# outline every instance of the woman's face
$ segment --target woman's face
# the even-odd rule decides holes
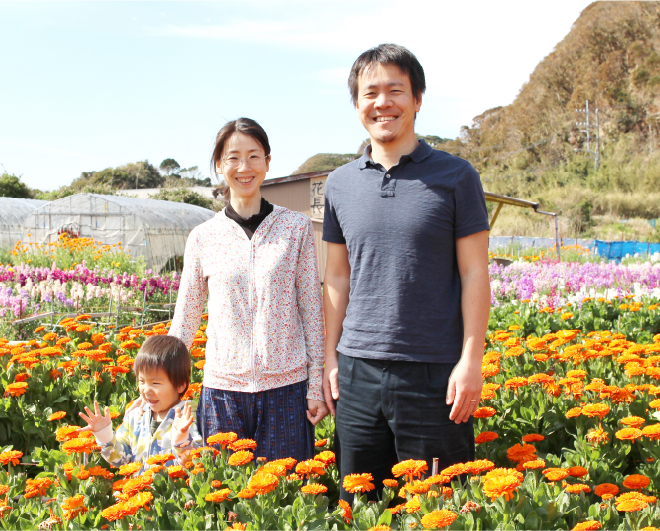
[[[250,136],[240,133],[234,133],[228,140],[223,149],[221,161],[216,163],[216,171],[224,176],[224,180],[231,190],[232,197],[248,199],[258,195],[261,186],[269,169],[270,156],[266,157],[264,150],[260,143]]]

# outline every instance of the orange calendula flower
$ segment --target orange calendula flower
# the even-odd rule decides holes
[[[566,414],[566,418],[573,418],[581,415],[582,413],[582,408],[580,407],[575,407],[570,409],[569,409]]]
[[[237,493],[237,497],[243,499],[250,499],[255,497],[257,493],[255,490],[248,488],[244,489],[243,489]]]
[[[636,428],[625,428],[620,430],[615,433],[615,437],[621,440],[630,440],[634,442],[634,440],[642,436],[642,431]]]
[[[479,407],[473,414],[474,419],[475,418],[489,418],[495,415],[496,414],[496,410],[494,408],[490,407]]]
[[[492,441],[500,437],[497,433],[490,431],[486,431],[478,434],[475,438],[475,443],[478,444],[483,444]]]
[[[320,439],[316,441],[315,442],[315,447],[322,447],[327,445],[327,439]]]
[[[589,417],[599,416],[602,420],[602,418],[611,411],[608,405],[601,403],[597,403],[595,404],[588,404],[582,407],[582,414]]]
[[[230,444],[238,440],[237,434],[233,432],[228,432],[224,433],[218,433],[211,436],[207,438],[207,444],[212,445],[220,445],[224,449]]]
[[[61,447],[68,455],[75,453],[84,453],[88,454],[99,447],[97,446],[94,438],[86,438],[80,437],[71,439],[63,443]]]
[[[256,441],[249,439],[239,439],[229,444],[229,448],[234,451],[247,450],[251,450],[255,449],[257,445]]]
[[[384,486],[390,488],[396,488],[399,486],[399,482],[397,480],[391,479],[384,479],[383,482]]]
[[[55,433],[55,440],[59,442],[63,442],[78,437],[78,430],[79,426],[63,426],[57,429]]]
[[[422,516],[421,523],[424,529],[439,529],[451,525],[457,517],[457,514],[449,510],[442,509],[440,510],[436,510]]]
[[[142,462],[132,462],[120,466],[118,474],[125,476],[130,476],[135,473],[142,469]],[[150,464],[152,463],[147,463]]]
[[[5,395],[8,396],[18,397],[26,393],[26,389],[28,388],[28,384],[25,382],[16,382],[7,385],[5,389]]]
[[[289,457],[285,458],[284,458],[276,460],[270,462],[270,464],[281,464],[285,466],[287,470],[292,470],[293,468],[296,464],[297,463],[296,459]]]
[[[347,502],[344,500],[339,499],[341,500],[338,501],[339,506],[342,510],[342,517],[345,519],[346,523],[350,523],[352,519],[352,512],[351,505]]]
[[[301,492],[308,494],[314,495],[323,494],[327,492],[328,488],[324,485],[316,483],[314,484],[306,485],[301,488]]]
[[[49,416],[48,421],[54,421],[59,420],[63,418],[67,415],[67,413],[63,411],[60,411],[53,413]]]
[[[543,441],[546,438],[542,435],[538,434],[527,434],[522,437],[522,441],[526,443]]]
[[[528,379],[524,377],[515,377],[508,379],[505,383],[505,388],[510,389],[517,389],[529,385]]]
[[[431,484],[423,481],[418,480],[414,480],[413,482],[407,483],[400,489],[399,494],[400,497],[405,498],[407,492],[414,495],[423,494],[427,493],[431,488]]]
[[[297,464],[295,470],[297,474],[308,477],[313,474],[321,475],[325,474],[325,465],[323,462],[313,459],[303,461]]]
[[[521,464],[522,468],[526,470],[531,470],[543,468],[547,465],[545,461],[541,459],[537,459],[537,460],[528,461]]]
[[[656,424],[647,426],[642,429],[642,436],[647,437],[652,440],[660,440],[660,424]]]
[[[421,509],[421,505],[418,496],[416,496],[404,504],[405,509],[408,514],[411,514],[417,512]]]
[[[464,463],[467,473],[474,474],[478,474],[492,470],[495,466],[493,462],[487,459],[477,460]]]
[[[57,334],[53,333],[55,332],[50,332],[45,334],[44,334],[42,338],[46,341],[53,341],[57,340]]]
[[[524,479],[523,474],[513,469],[498,468],[489,472],[484,476],[482,488],[484,495],[490,497],[492,501],[499,497],[504,496],[505,500],[509,501],[513,498],[515,491]]]
[[[615,507],[617,511],[624,512],[635,512],[640,511],[648,507],[648,502],[644,499],[638,498],[628,497],[624,499],[623,495],[617,498]],[[632,494],[631,492],[626,494]]]
[[[279,477],[285,477],[287,471],[285,465],[279,463],[269,462],[259,469],[260,472],[267,472],[275,475]]]
[[[567,484],[565,487],[566,492],[573,494],[578,494],[581,492],[587,493],[591,492],[591,487],[585,484],[578,483],[576,484]]]
[[[593,520],[589,520],[587,521],[581,522],[575,525],[572,529],[572,531],[596,531],[602,528],[600,522]]]
[[[361,474],[352,474],[344,476],[343,486],[346,491],[350,493],[363,492],[367,492],[375,489],[375,486],[372,482],[374,477],[369,473],[363,473]]]
[[[629,489],[634,490],[639,490],[644,489],[649,486],[650,482],[650,478],[644,475],[638,474],[634,474],[626,477],[623,482],[623,486]]]
[[[178,465],[173,465],[175,466],[171,466],[167,467],[168,475],[173,479],[186,478],[189,476],[188,475],[183,467]]]
[[[574,466],[566,469],[569,475],[575,477],[582,477],[588,474],[588,470],[585,468],[581,466]]]
[[[538,458],[536,454],[536,449],[533,445],[525,444],[521,445],[517,444],[507,450],[507,457],[512,461],[516,463],[525,463],[523,462],[534,460]]]
[[[84,514],[88,512],[88,508],[84,504],[84,495],[80,494],[68,498],[62,503],[61,507],[64,512],[65,519],[70,520],[76,517],[81,514]]]
[[[336,457],[334,452],[328,450],[321,452],[314,457],[314,459],[320,461],[325,464],[326,467],[336,462]]]
[[[141,475],[127,481],[123,484],[122,489],[122,493],[127,496],[130,497],[147,488],[151,485],[153,481],[153,477],[150,475]]]
[[[609,441],[609,437],[603,428],[601,423],[598,428],[590,429],[586,436],[586,439],[593,444],[598,444]]]
[[[249,463],[254,459],[254,454],[251,452],[246,450],[242,450],[233,453],[228,460],[228,464],[231,466],[241,466],[245,465]]]
[[[425,460],[414,460],[410,459],[398,463],[392,468],[392,472],[395,477],[406,476],[406,481],[410,482],[415,477],[420,477],[422,473],[426,472],[428,470],[428,466]]]
[[[609,483],[603,483],[596,486],[594,490],[594,494],[600,497],[604,500],[614,498],[619,492],[619,488],[617,485]]]
[[[630,416],[624,418],[620,420],[621,424],[625,425],[625,426],[634,428],[638,428],[644,424],[646,420],[642,418],[637,416]]]
[[[550,482],[560,481],[564,479],[569,475],[567,470],[562,468],[548,468],[544,470],[543,469],[542,473],[546,478]]]
[[[167,454],[160,454],[152,456],[147,459],[147,465],[163,465],[169,461],[176,459],[174,454],[169,453]]]
[[[15,466],[18,466],[22,457],[24,456],[23,452],[15,450],[12,450],[0,453],[0,463],[3,465],[7,465],[10,463]]]
[[[41,497],[45,496],[48,490],[53,483],[53,481],[48,478],[39,478],[35,479],[28,479],[26,485],[24,492],[24,497],[27,498],[37,497],[37,496]]]
[[[230,496],[231,490],[227,488],[218,490],[208,494],[205,496],[205,500],[211,502],[219,503],[225,501]]]
[[[248,488],[254,491],[258,494],[262,495],[270,492],[276,488],[279,482],[278,477],[273,474],[267,473],[258,473],[251,478],[248,483]]]

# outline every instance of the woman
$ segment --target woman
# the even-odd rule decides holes
[[[189,348],[193,344],[208,293],[208,325],[203,387],[197,410],[197,422],[204,441],[214,433],[233,431],[240,437],[257,441],[256,455],[272,459],[291,457],[300,460],[311,458],[314,452],[314,426],[329,412],[323,399],[322,382],[324,339],[321,294],[311,220],[304,215],[267,202],[259,193],[271,160],[268,137],[259,124],[251,119],[241,118],[226,124],[217,135],[212,157],[213,171],[223,175],[230,193],[228,206],[210,220],[195,228],[187,240],[182,277],[170,334],[180,337]]]

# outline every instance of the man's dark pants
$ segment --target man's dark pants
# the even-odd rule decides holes
[[[453,464],[474,460],[475,451],[472,418],[466,423],[457,424],[449,419],[452,406],[446,404],[448,380],[455,364],[413,362],[409,361],[385,361],[344,356],[338,353],[339,398],[337,404],[335,448],[340,475],[369,472],[373,474],[376,490],[369,493],[369,499],[374,501],[382,490],[384,479],[393,477],[391,469],[395,463],[408,459],[427,460],[430,476],[433,458],[439,458],[439,471]],[[353,495],[345,491],[342,484],[341,499],[352,502]]]

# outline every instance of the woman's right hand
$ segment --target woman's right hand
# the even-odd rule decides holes
[[[88,423],[88,426],[78,431],[90,430],[96,434],[111,424],[110,412],[108,407],[105,408],[104,415],[101,414],[98,402],[94,401],[94,413],[87,407],[85,407],[86,415],[81,412],[79,413],[80,417]]]

